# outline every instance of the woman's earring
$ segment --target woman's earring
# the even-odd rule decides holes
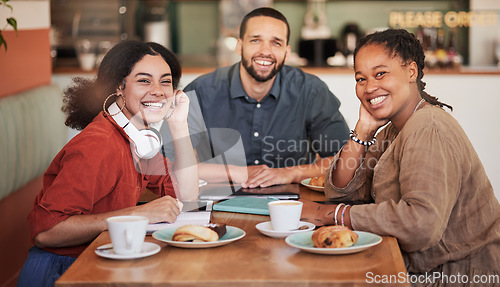
[[[106,115],[111,116],[117,115],[118,113],[122,112],[122,111],[125,107],[125,99],[123,95],[121,94],[117,94],[116,92],[108,96],[105,100],[103,104],[103,111]],[[109,113],[106,109],[106,103],[109,98],[113,97],[114,96],[121,96],[123,100],[123,105],[117,113],[113,114],[109,114]]]

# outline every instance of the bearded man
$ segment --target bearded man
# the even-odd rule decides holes
[[[240,33],[235,51],[242,57],[240,62],[228,67],[221,67],[210,73],[197,78],[184,89],[185,93],[195,92],[207,130],[210,135],[211,149],[220,150],[231,137],[210,131],[218,130],[235,130],[243,143],[245,161],[241,166],[231,165],[219,166],[212,164],[199,164],[200,178],[208,181],[225,180],[229,169],[231,181],[239,183],[243,188],[265,187],[278,184],[297,183],[306,178],[323,175],[332,158],[347,140],[349,135],[348,126],[339,110],[340,102],[329,90],[326,84],[317,77],[306,73],[298,68],[284,65],[291,52],[289,44],[290,30],[288,22],[283,14],[271,7],[257,8],[245,16],[240,26]]]

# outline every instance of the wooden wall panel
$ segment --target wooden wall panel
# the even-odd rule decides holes
[[[0,286],[15,286],[20,271],[27,257],[29,249],[33,246],[30,237],[30,228],[26,217],[33,207],[35,197],[42,188],[42,175],[33,180],[15,192],[0,200],[0,230],[2,230],[2,234],[0,237]]]
[[[52,65],[50,51],[49,28],[41,28],[43,29],[22,30],[18,31],[17,37],[15,31],[2,31],[8,45],[7,53],[3,47],[0,51],[0,98],[39,86],[51,83]]]

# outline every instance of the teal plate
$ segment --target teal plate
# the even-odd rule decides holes
[[[152,234],[153,238],[165,242],[170,245],[177,247],[186,248],[205,248],[216,247],[228,244],[234,241],[238,240],[242,238],[246,235],[245,231],[239,228],[231,226],[226,226],[226,234],[217,241],[209,242],[187,242],[173,241],[172,237],[175,231],[179,227],[174,227],[160,230],[156,231]]]
[[[308,178],[303,180],[302,179],[301,184],[313,190],[320,192],[324,192],[324,187],[320,186],[318,186],[310,185],[310,182],[311,178]]]
[[[378,235],[367,232],[355,231],[358,235],[358,239],[357,243],[352,246],[348,247],[340,248],[318,248],[314,247],[313,243],[311,238],[314,231],[309,231],[307,232],[297,233],[289,236],[285,239],[286,243],[291,246],[307,252],[319,254],[335,255],[348,254],[360,252],[378,244],[382,241],[382,238]]]

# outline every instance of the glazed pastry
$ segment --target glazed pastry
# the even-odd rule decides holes
[[[177,228],[172,237],[172,241],[193,242],[207,242],[216,241],[225,234],[226,230],[225,224],[210,224],[209,226],[195,225],[185,225]]]
[[[322,176],[316,177],[311,178],[310,183],[308,184],[315,186],[324,187],[324,178],[325,178],[323,174]]]
[[[355,232],[344,226],[325,226],[318,229],[313,233],[312,238],[313,243],[315,248],[334,248],[349,247],[355,244],[358,240],[358,236]]]

